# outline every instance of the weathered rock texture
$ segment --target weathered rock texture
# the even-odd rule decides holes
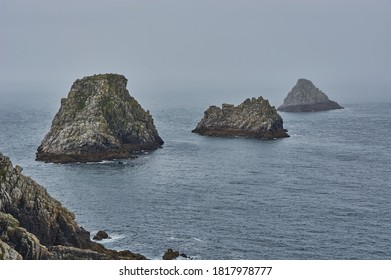
[[[107,249],[101,245],[91,241],[89,232],[85,230],[76,223],[74,214],[62,206],[60,202],[51,197],[43,187],[39,185],[30,178],[22,174],[22,168],[18,166],[14,167],[8,157],[4,156],[0,153],[0,259],[115,259],[146,259],[143,256],[126,251],[119,252]]]
[[[159,136],[149,111],[145,111],[134,98],[130,96],[126,88],[127,80],[124,76],[116,74],[103,74],[86,77],[75,81],[71,88],[68,97],[61,100],[61,108],[54,118],[51,129],[38,148],[36,159],[42,161],[64,163],[108,160],[118,158],[130,158],[135,151],[156,149],[164,143]]]
[[[282,105],[278,107],[278,111],[295,112],[309,112],[330,110],[337,109],[344,109],[340,105],[335,102],[330,100],[325,93],[324,93],[316,87],[314,85],[311,81],[304,79],[299,79],[297,83],[288,94],[284,101]]]
[[[246,99],[243,103],[235,107],[234,105],[227,104],[223,104],[221,108],[215,106],[211,106],[205,111],[203,119],[199,122],[197,126],[192,132],[203,135],[214,136],[241,136],[265,139],[270,139],[288,137],[287,130],[283,128],[283,120],[277,112],[275,108],[270,105],[269,102],[261,97],[258,98]]]

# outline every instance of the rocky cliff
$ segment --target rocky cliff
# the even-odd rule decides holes
[[[296,84],[288,94],[284,101],[282,105],[278,107],[278,111],[295,112],[306,112],[321,111],[337,109],[344,109],[340,105],[335,102],[330,100],[325,93],[324,93],[316,87],[314,85],[311,81],[304,79],[299,79]]]
[[[192,132],[203,135],[214,136],[241,136],[265,139],[270,139],[288,137],[287,130],[283,128],[283,120],[277,112],[275,108],[270,105],[269,102],[261,97],[246,100],[241,104],[237,106],[229,104],[223,104],[221,108],[214,106],[209,107],[205,112],[203,118]]]
[[[62,206],[60,202],[51,197],[44,188],[31,179],[22,174],[22,168],[18,166],[14,167],[9,158],[0,154],[0,259],[146,259],[143,256],[126,251],[119,252],[107,249],[100,245],[90,240],[90,233],[76,223],[74,214]]]
[[[135,151],[156,149],[164,143],[159,136],[149,111],[145,111],[135,99],[131,96],[126,88],[127,80],[124,76],[116,74],[103,74],[86,77],[76,80],[73,84],[67,98],[62,98],[60,110],[55,116],[50,130],[38,148],[36,159],[42,161],[64,163],[108,160],[118,158],[130,158]]]

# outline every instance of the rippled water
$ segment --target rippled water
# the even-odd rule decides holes
[[[178,106],[156,102],[151,110],[160,135],[165,141],[164,148],[141,155],[137,159],[102,163],[58,165],[34,162],[34,154],[44,135],[48,132],[52,118],[58,109],[59,101],[52,98],[20,102],[20,95],[5,95],[0,102],[0,151],[11,157],[14,163],[22,165],[25,173],[46,187],[50,193],[76,214],[79,223],[92,233],[104,228],[113,238],[103,242],[107,247],[115,249],[128,249],[159,260],[166,248],[172,248],[198,259],[391,259],[391,123],[390,104],[343,104],[347,109],[316,113],[281,113],[291,138],[272,141],[261,141],[252,139],[204,137],[190,133],[202,116],[205,109],[201,104]]]

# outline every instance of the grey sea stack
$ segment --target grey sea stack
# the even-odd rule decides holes
[[[264,139],[271,139],[289,137],[287,130],[283,128],[283,121],[274,106],[270,105],[268,100],[267,100],[262,97],[257,98],[246,99],[243,103],[237,106],[229,104],[223,104],[221,108],[215,106],[211,106],[205,111],[203,119],[199,122],[197,126],[192,132],[202,135],[213,136],[240,136]]]
[[[142,255],[128,251],[117,251],[108,249],[90,240],[90,233],[84,229],[76,222],[74,213],[63,207],[59,201],[51,197],[45,188],[23,174],[20,166],[14,166],[9,158],[0,153],[0,259],[27,259],[31,260],[52,259],[131,259],[147,259]]]
[[[145,111],[135,99],[131,96],[126,88],[127,80],[123,75],[113,74],[100,74],[76,80],[72,86],[67,98],[62,98],[60,110],[54,117],[50,131],[43,140],[36,153],[36,160],[48,162],[64,163],[109,160],[119,158],[127,158],[132,157],[132,153],[141,150],[151,150],[161,147],[164,142],[159,136],[149,111]]]
[[[278,107],[278,111],[293,112],[308,112],[323,111],[337,109],[344,109],[339,104],[333,101],[329,100],[328,96],[316,87],[310,80],[304,79],[299,79],[296,84],[288,94],[284,101],[282,105]]]

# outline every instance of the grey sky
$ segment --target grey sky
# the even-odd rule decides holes
[[[391,0],[385,0],[280,1],[244,0],[159,0],[64,1],[46,0],[0,0],[0,77],[1,91],[51,91],[65,95],[75,79],[91,74],[112,72],[124,74],[129,80],[129,87],[139,93],[144,91],[149,93],[180,92],[184,94],[205,93],[219,91],[250,93],[257,92],[279,104],[298,78],[308,78],[335,100],[376,99],[390,101],[391,91]]]

